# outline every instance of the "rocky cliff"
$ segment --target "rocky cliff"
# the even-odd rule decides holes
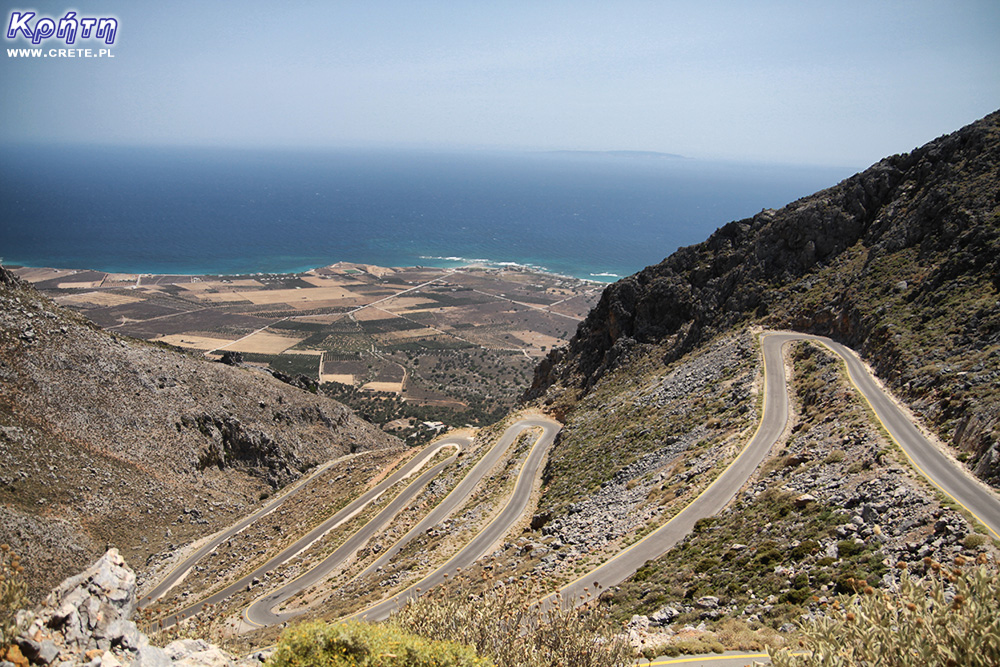
[[[82,568],[113,544],[131,561],[141,563],[151,554],[209,533],[241,516],[251,505],[321,462],[359,450],[401,447],[399,441],[359,419],[339,403],[284,384],[265,373],[211,362],[167,348],[110,334],[44,298],[0,267],[0,538],[21,553],[36,597],[67,575]]]
[[[906,154],[892,156],[833,187],[774,210],[725,225],[703,243],[681,249],[660,263],[610,286],[567,347],[553,351],[539,366],[525,400],[538,400],[563,413],[591,390],[599,380],[630,355],[656,347],[668,363],[734,326],[750,322],[829,335],[859,350],[885,381],[952,444],[981,478],[1000,485],[1000,293],[1000,116],[999,112]]]

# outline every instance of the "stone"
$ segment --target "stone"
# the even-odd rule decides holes
[[[704,609],[716,609],[719,605],[719,598],[715,596],[706,595],[698,599],[695,603],[697,607]]]
[[[150,645],[149,640],[130,618],[136,603],[136,577],[115,549],[110,549],[105,555],[83,573],[67,579],[51,593],[16,643],[2,657],[6,657],[3,667],[31,667],[31,663],[41,666],[65,667],[237,667],[235,659],[223,650],[202,640],[177,640],[164,649]],[[247,658],[241,667],[259,667],[263,660]]]
[[[20,650],[20,654],[24,656],[29,661],[37,661],[41,650],[41,646],[40,643],[31,638],[23,635],[17,639],[17,644]]]
[[[29,663],[28,659],[23,654],[17,644],[14,644],[9,647],[6,654],[7,661],[17,667],[28,667]]]
[[[138,650],[135,659],[132,663],[132,667],[172,667],[172,661],[163,649],[149,645],[146,645]]]
[[[232,667],[236,664],[232,656],[227,653],[216,646],[210,646],[204,650],[195,652],[173,662],[174,667]]]
[[[101,656],[101,661],[100,663],[101,667],[122,667],[122,664],[114,654],[109,651],[105,651]]]
[[[113,645],[119,645],[124,648],[134,650],[139,648],[143,644],[141,634],[134,623],[123,618],[119,618],[107,626],[106,637]]]
[[[647,616],[634,614],[627,627],[630,629],[639,630],[644,630],[649,628],[650,624],[650,620]]]
[[[52,640],[46,639],[41,642],[38,657],[39,661],[47,665],[55,661],[59,655],[60,651],[57,645]]]
[[[205,650],[209,648],[209,644],[203,640],[199,639],[180,639],[172,642],[164,647],[164,651],[173,662],[182,659],[187,656]]]
[[[810,502],[814,502],[817,500],[815,496],[809,493],[805,493],[795,498],[794,505],[798,508],[803,508],[807,506]]]
[[[668,624],[681,613],[674,608],[669,606],[667,606],[653,613],[650,617],[651,622],[661,626],[669,625]]]

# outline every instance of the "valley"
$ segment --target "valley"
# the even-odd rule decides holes
[[[36,597],[59,575],[111,545],[139,567],[140,626],[162,643],[195,634],[245,654],[273,643],[289,620],[383,619],[411,598],[486,600],[498,590],[524,590],[546,610],[581,607],[608,616],[646,658],[673,652],[780,649],[856,593],[895,590],[906,575],[938,572],[947,563],[995,566],[1000,552],[998,404],[1000,368],[1000,231],[994,167],[1000,159],[1000,113],[906,154],[893,156],[825,191],[724,226],[706,240],[605,288],[527,272],[334,265],[296,276],[231,276],[189,280],[20,268],[3,272],[1,443],[9,464],[0,481],[1,538],[25,554]]]

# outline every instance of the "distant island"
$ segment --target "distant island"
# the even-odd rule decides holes
[[[689,157],[677,154],[652,151],[620,150],[601,151],[579,150],[555,150],[553,151],[548,151],[548,154],[559,155],[571,155],[602,156],[628,158],[687,160],[694,159]]]

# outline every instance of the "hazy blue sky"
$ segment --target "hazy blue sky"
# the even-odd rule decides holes
[[[449,147],[666,151],[696,157],[843,165],[862,168],[888,154],[905,151],[1000,108],[1000,1],[783,1],[779,2],[660,1],[390,2],[224,2],[217,0],[154,2],[73,1],[3,4],[4,28],[12,10],[35,10],[58,19],[71,7],[81,15],[113,15],[121,22],[112,59],[3,58],[0,68],[0,141],[35,141],[248,146],[391,145]],[[23,40],[4,40],[6,48],[31,46]]]

